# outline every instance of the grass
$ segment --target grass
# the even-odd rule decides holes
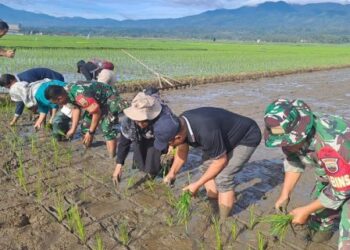
[[[263,223],[269,223],[270,225],[270,231],[271,235],[278,237],[280,241],[284,241],[283,240],[285,237],[287,230],[288,226],[289,226],[293,219],[293,216],[291,215],[279,214],[275,214],[273,215],[268,215],[263,217],[260,221]]]
[[[22,155],[24,154],[21,152],[19,152],[18,155],[19,167],[16,172],[16,176],[20,186],[26,193],[28,193],[27,184],[25,173]]]
[[[176,207],[176,202],[177,204],[176,198],[171,188],[167,186],[166,187],[166,193],[167,203],[172,207]]]
[[[100,235],[98,233],[95,238],[96,244],[94,250],[104,250],[104,247],[102,239]]]
[[[263,250],[267,247],[266,246],[265,236],[260,232],[257,233],[258,246],[258,250]]]
[[[155,187],[156,183],[155,183],[154,179],[149,179],[151,180],[147,180],[145,183],[145,184],[148,188],[153,194],[155,191]]]
[[[119,232],[118,237],[121,242],[124,246],[126,246],[130,243],[130,239],[128,229],[128,224],[125,222],[121,222],[123,223],[119,224],[118,229]]]
[[[63,221],[65,215],[64,204],[63,198],[61,192],[59,191],[56,193],[55,206],[58,218],[58,221],[61,222]]]
[[[66,74],[72,74],[69,80],[77,80],[78,76],[75,64],[79,59],[98,57],[107,59],[118,65],[117,74],[120,82],[127,82],[131,80],[141,80],[154,79],[154,75],[149,72],[121,51],[121,49],[125,49],[153,69],[171,77],[198,77],[232,75],[262,72],[270,72],[332,66],[350,65],[350,47],[341,45],[315,44],[301,44],[245,43],[213,42],[184,40],[104,38],[100,37],[87,40],[83,37],[55,36],[17,36],[7,35],[1,39],[2,46],[18,47],[16,55],[12,60],[4,60],[0,66],[0,72],[17,72],[40,65],[45,66]]]
[[[191,198],[192,196],[190,192],[186,191],[187,192],[183,192],[176,203],[175,208],[177,212],[177,217],[179,225],[180,224],[185,224],[186,226],[190,216]]]
[[[167,215],[169,216],[166,216],[165,220],[166,224],[170,227],[174,225],[174,217],[171,215]]]
[[[51,137],[51,148],[53,152],[53,160],[54,164],[56,167],[56,169],[59,165],[60,160],[59,153],[59,146],[57,140],[53,137]]]
[[[32,135],[31,138],[31,151],[33,155],[37,155],[38,153],[37,141],[37,137],[36,135]]]
[[[234,241],[236,240],[238,235],[237,226],[237,222],[238,221],[234,220],[231,226],[231,236],[233,241]]]
[[[82,219],[80,215],[79,210],[77,205],[73,206],[68,210],[68,215],[70,227],[71,231],[73,228],[78,235],[82,243],[85,243],[86,241],[86,234],[85,227],[83,223]]]
[[[43,171],[39,170],[37,180],[35,186],[36,201],[39,203],[41,203],[43,198],[42,180],[42,172]]]
[[[250,230],[253,230],[255,225],[256,225],[257,221],[257,219],[255,213],[255,205],[251,205],[249,208],[249,224],[248,226]]]
[[[216,244],[216,248],[214,249],[218,250],[222,250],[223,249],[221,237],[221,233],[219,219],[214,216],[212,216],[212,224],[213,222],[212,226],[215,233]]]

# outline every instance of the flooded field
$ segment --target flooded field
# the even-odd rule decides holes
[[[282,153],[277,149],[266,149],[262,143],[249,162],[236,177],[236,190],[238,194],[238,201],[231,216],[221,228],[221,234],[217,234],[211,217],[213,210],[205,196],[205,192],[201,191],[197,197],[192,199],[191,216],[186,225],[177,223],[176,212],[173,206],[174,199],[180,195],[182,187],[190,180],[198,178],[199,171],[197,167],[201,161],[199,151],[192,150],[189,162],[180,174],[173,188],[162,185],[160,177],[153,181],[141,182],[143,175],[131,167],[132,154],[129,154],[121,185],[117,189],[112,185],[111,177],[114,166],[114,160],[108,159],[102,138],[98,136],[91,149],[85,150],[79,141],[56,143],[43,131],[32,135],[32,125],[27,116],[16,130],[11,132],[7,124],[13,113],[1,115],[0,138],[1,161],[0,168],[0,249],[160,249],[217,249],[218,243],[222,243],[224,249],[260,249],[263,244],[265,249],[336,249],[338,234],[325,244],[306,244],[295,238],[290,229],[285,239],[281,243],[269,234],[269,226],[258,222],[258,218],[273,211],[273,204],[279,193],[283,180]],[[350,69],[343,69],[232,83],[210,84],[163,92],[163,96],[175,113],[179,114],[185,110],[202,106],[217,106],[254,118],[262,128],[262,118],[265,106],[277,97],[300,98],[307,102],[314,111],[342,115],[350,118]],[[312,169],[307,169],[292,196],[291,208],[305,204],[309,201],[314,181]]]

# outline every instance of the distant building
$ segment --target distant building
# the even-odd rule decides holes
[[[9,24],[9,29],[8,34],[20,34],[21,28],[20,24]]]

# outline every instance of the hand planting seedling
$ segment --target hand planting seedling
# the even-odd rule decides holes
[[[285,237],[287,230],[288,226],[291,225],[292,219],[293,221],[293,217],[292,215],[280,214],[275,214],[271,215],[268,215],[264,217],[260,220],[263,223],[269,223],[270,225],[270,231],[271,235],[278,237],[280,241],[284,241],[283,240]]]

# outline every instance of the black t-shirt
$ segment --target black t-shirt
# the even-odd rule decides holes
[[[233,150],[238,145],[242,145],[252,147],[258,146],[261,140],[261,133],[259,128],[255,121],[247,117],[227,111],[225,109],[209,107],[204,107],[195,109],[184,112],[181,117],[185,118],[188,130],[187,138],[187,142],[190,146],[197,147],[201,147],[203,151],[203,158],[206,159],[216,158],[226,152],[227,153]]]

